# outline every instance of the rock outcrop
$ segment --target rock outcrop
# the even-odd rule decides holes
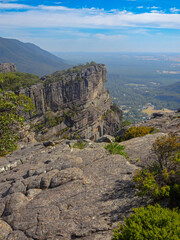
[[[34,119],[36,129],[37,131],[39,124],[41,127],[36,136],[37,140],[48,139],[52,137],[64,135],[69,136],[77,135],[82,138],[88,138],[94,140],[105,134],[111,134],[116,131],[120,126],[122,116],[122,112],[120,109],[115,112],[111,109],[112,103],[108,91],[104,88],[104,83],[106,80],[106,67],[102,64],[87,64],[89,65],[77,67],[66,71],[57,72],[51,75],[42,78],[43,83],[32,86],[26,89],[22,89],[20,92],[32,98],[36,108],[36,117],[31,118],[31,122]],[[48,118],[49,123],[47,127],[45,126]],[[53,122],[54,120],[54,124],[50,124]]]
[[[19,236],[14,239],[41,240],[70,240],[74,239],[91,240],[99,240],[103,239],[110,240],[112,236],[112,229],[117,225],[116,221],[123,221],[123,215],[131,212],[133,207],[139,206],[143,200],[137,198],[135,188],[132,179],[136,166],[128,163],[126,159],[119,155],[110,155],[104,148],[104,143],[94,143],[90,141],[84,149],[70,148],[71,141],[62,140],[62,142],[55,142],[55,146],[44,147],[43,143],[30,144],[1,160],[1,164],[3,163],[11,164],[11,168],[4,166],[5,171],[0,174],[0,214],[1,220],[0,224],[5,227],[0,229],[0,236],[5,240],[13,239],[13,236]]]
[[[16,72],[16,68],[15,64],[11,63],[0,63],[0,73],[1,73]]]
[[[133,181],[133,175],[137,168],[153,157],[151,153],[151,148],[156,138],[168,134],[169,130],[179,131],[180,117],[178,112],[171,117],[161,116],[162,127],[158,127],[160,132],[136,138],[120,143],[122,145],[126,146],[125,150],[128,154],[128,160],[120,155],[111,155],[104,147],[105,143],[96,143],[85,139],[86,145],[83,149],[74,148],[75,140],[59,140],[25,144],[22,148],[5,157],[0,159],[0,236],[5,240],[71,240],[75,239],[88,240],[111,240],[113,234],[111,229],[117,226],[117,221],[123,221],[123,217],[129,215],[134,207],[138,207],[149,203],[149,199],[142,199],[138,197]],[[143,124],[151,124],[151,127],[160,125],[160,120],[157,118]]]
[[[140,124],[141,126],[145,126],[147,127],[151,126],[155,127],[159,131],[165,133],[172,133],[176,135],[180,136],[180,112],[176,111],[178,112],[169,113],[159,114],[154,114],[150,120]]]

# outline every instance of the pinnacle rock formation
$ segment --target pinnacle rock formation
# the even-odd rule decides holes
[[[43,140],[64,135],[70,137],[75,135],[81,138],[87,138],[92,140],[96,140],[100,137],[106,134],[112,134],[117,131],[121,125],[122,111],[117,108],[115,112],[112,108],[112,102],[108,92],[105,88],[103,83],[107,81],[107,73],[105,65],[101,64],[94,64],[96,63],[73,68],[66,71],[55,72],[55,73],[42,78],[43,83],[37,84],[25,89],[21,89],[20,93],[25,95],[31,97],[36,108],[36,112],[35,116],[31,116],[30,119],[31,123],[34,122],[36,130],[40,130],[36,132],[36,140]],[[51,122],[55,119],[53,126],[50,123],[47,127],[47,119]],[[40,124],[41,129],[37,128]]]

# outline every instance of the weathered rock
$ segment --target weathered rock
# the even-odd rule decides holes
[[[158,133],[154,134],[149,134],[145,136],[141,137],[134,138],[124,142],[121,142],[120,145],[122,145],[126,147],[125,150],[127,152],[129,159],[130,162],[131,160],[131,163],[135,163],[138,166],[143,167],[141,166],[146,166],[151,163],[154,159],[154,156],[151,151],[152,145],[155,141],[157,137],[161,137],[166,135],[168,134],[162,133]]]
[[[52,188],[56,187],[73,180],[82,180],[83,178],[83,171],[81,169],[75,168],[70,168],[63,170],[56,174],[56,175],[52,177],[50,187]]]
[[[15,64],[11,63],[0,63],[0,72],[5,73],[11,72],[15,72],[16,71],[16,67]]]
[[[45,127],[36,134],[36,139],[41,140],[53,138],[57,138],[63,135],[70,136],[77,136],[94,140],[98,139],[101,135],[109,134],[117,131],[121,124],[122,112],[119,108],[116,112],[111,110],[112,103],[109,94],[105,88],[103,83],[107,80],[106,73],[106,67],[102,64],[93,64],[93,65],[85,67],[78,71],[57,72],[51,75],[43,77],[44,84],[38,84],[19,91],[21,93],[31,97],[36,107],[36,116],[32,118],[35,123],[42,122],[42,127],[44,119],[47,114],[51,113],[50,117],[56,117],[59,119],[57,124],[52,125],[52,127]],[[49,142],[44,142],[48,146],[53,145]]]
[[[55,169],[50,171],[46,174],[42,174],[45,176],[42,176],[40,184],[40,188],[43,189],[49,188],[50,184],[50,181],[51,183],[53,177],[59,173],[59,170]]]
[[[131,209],[142,202],[135,196],[135,188],[131,181],[133,173],[136,169],[135,165],[131,165],[121,156],[115,155],[111,155],[103,148],[104,144],[96,143],[90,144],[84,149],[71,149],[65,141],[55,145],[51,152],[41,144],[29,144],[23,149],[15,152],[14,156],[19,155],[19,159],[23,158],[30,152],[35,154],[25,162],[15,169],[6,171],[0,175],[0,187],[5,186],[3,191],[7,191],[6,197],[2,198],[3,202],[1,212],[3,213],[2,218],[14,229],[9,237],[17,236],[15,239],[24,235],[30,239],[53,239],[70,240],[74,238],[89,239],[99,240],[104,239],[110,240],[112,236],[112,227],[115,221],[122,220],[125,213],[131,212]],[[13,187],[14,183],[19,184],[23,183],[26,189],[25,195],[19,192],[15,193],[8,192],[9,186],[4,179],[8,179]],[[13,158],[13,154],[5,158],[7,161]],[[50,160],[51,159],[50,163],[45,163]]]
[[[26,193],[26,189],[25,185],[21,182],[17,181],[18,182],[13,183],[11,187],[9,188],[8,193],[10,194],[18,192],[20,192],[24,194]]]
[[[109,135],[105,135],[103,136],[96,141],[98,143],[104,142],[108,143],[116,141],[115,140],[115,138]]]
[[[172,132],[173,133],[180,136],[180,114],[179,112],[176,112],[172,113],[167,113],[160,117],[153,118],[148,121],[147,121],[143,123],[138,124],[138,125],[150,127],[155,127],[159,132],[168,133]]]
[[[10,224],[9,226],[5,221],[1,220],[0,221],[0,237],[1,239],[6,240],[9,234],[13,231],[11,227],[10,228]]]
[[[152,114],[152,118],[160,117],[164,116],[164,113],[158,112]]]
[[[37,195],[41,193],[42,189],[30,189],[27,191],[27,195],[28,199],[32,199],[33,198]]]
[[[45,147],[54,146],[55,145],[53,141],[45,141],[47,142],[43,142],[43,144]]]
[[[6,209],[5,207],[4,215],[10,215],[14,212],[16,212],[20,209],[24,207],[28,202],[28,201],[27,197],[23,194],[19,192],[15,193],[10,196],[10,198],[6,204]]]
[[[22,148],[7,156],[1,159],[0,163],[3,167],[18,160],[22,163],[12,169],[8,168],[5,172],[0,172],[0,213],[3,224],[7,224],[2,231],[6,228],[4,240],[18,239],[41,240],[70,240],[74,239],[89,240],[111,240],[112,236],[112,228],[117,227],[117,221],[123,221],[124,215],[127,216],[131,213],[133,208],[151,203],[149,199],[144,199],[139,198],[132,179],[134,174],[138,168],[146,164],[146,160],[150,161],[153,157],[151,153],[151,147],[157,137],[163,136],[171,131],[178,134],[180,119],[177,112],[176,115],[157,117],[143,124],[147,126],[154,126],[159,128],[159,133],[152,134],[122,142],[119,144],[126,146],[125,150],[129,156],[128,161],[120,155],[111,155],[108,151],[104,149],[105,143],[99,143],[91,142],[84,149],[72,148],[69,147],[69,142],[63,140],[54,146],[45,147],[42,143],[29,143]]]
[[[115,137],[119,136],[117,137],[122,138],[123,138],[126,132],[130,127],[131,126],[127,126],[120,129],[120,130],[116,132]]]
[[[22,231],[14,231],[11,233],[10,234],[7,238],[7,240],[28,240],[29,238],[28,239]]]

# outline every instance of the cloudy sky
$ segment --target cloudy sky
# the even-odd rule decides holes
[[[14,38],[26,42],[32,42],[49,51],[64,52],[119,52],[180,52],[180,1],[178,0],[94,0],[60,0],[55,1],[27,0],[0,0],[0,37]]]

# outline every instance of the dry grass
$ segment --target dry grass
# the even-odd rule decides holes
[[[174,111],[165,108],[160,110],[155,110],[154,107],[150,107],[141,111],[143,112],[141,113],[145,113],[149,115],[149,116],[153,114],[154,113],[158,112],[165,113],[169,113]]]

